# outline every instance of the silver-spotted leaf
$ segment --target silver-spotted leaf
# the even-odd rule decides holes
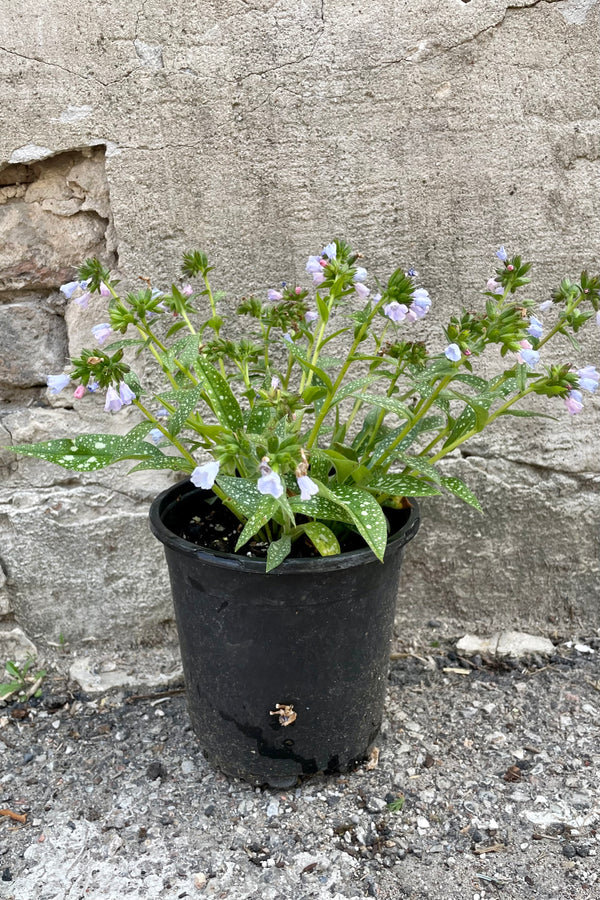
[[[473,493],[462,480],[456,477],[442,477],[440,483],[448,490],[467,503],[471,505],[480,511],[482,511],[481,505]]]
[[[306,523],[303,527],[304,531],[311,541],[321,556],[326,556],[337,555],[341,552],[339,543],[337,538],[331,529],[321,522]]]
[[[267,573],[278,567],[289,554],[291,550],[291,539],[288,534],[284,534],[280,539],[270,544],[267,551],[266,571]]]
[[[393,496],[404,496],[409,497],[432,496],[439,495],[441,492],[432,484],[424,479],[408,475],[396,474],[390,474],[373,478],[368,485],[368,490],[390,494]]]
[[[261,495],[261,501],[253,513],[249,517],[238,539],[235,549],[237,551],[242,547],[265,525],[269,522],[277,508],[277,501],[274,497]]]
[[[369,492],[357,486],[341,485],[331,489],[330,494],[349,512],[358,531],[379,559],[383,561],[384,554],[387,541],[387,521],[379,504]]]

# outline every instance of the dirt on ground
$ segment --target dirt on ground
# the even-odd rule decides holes
[[[181,687],[87,694],[65,676],[53,671],[44,679],[41,698],[0,708],[0,897],[12,900],[109,900],[113,898],[313,900],[372,897],[413,900],[576,900],[600,898],[597,855],[600,850],[600,640],[588,636],[558,641],[553,657],[504,662],[456,656],[455,644],[437,636],[434,624],[428,639],[406,640],[394,649],[379,755],[350,775],[311,777],[290,790],[259,789],[226,777],[210,767],[190,726]]]

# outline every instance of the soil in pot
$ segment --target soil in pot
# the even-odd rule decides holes
[[[242,556],[258,559],[266,559],[268,544],[258,538],[253,538],[238,551],[234,550],[243,526],[237,517],[214,496],[207,498],[198,498],[194,513],[186,523],[183,519],[179,526],[179,535],[185,540],[197,546],[225,553],[237,553]],[[333,523],[328,523],[337,533],[342,553],[346,553],[367,548],[366,543],[358,532],[346,527],[341,530]],[[293,543],[290,558],[295,559],[320,558],[320,554],[305,535]],[[398,531],[409,518],[410,508],[401,509],[391,509],[385,510],[392,532]],[[308,517],[297,516],[296,520],[299,525],[304,521],[309,521]]]

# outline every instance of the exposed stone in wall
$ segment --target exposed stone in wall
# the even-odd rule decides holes
[[[61,284],[74,277],[76,267],[87,256],[98,255],[112,265],[116,260],[114,230],[112,225],[103,147],[59,154],[43,161],[5,165],[0,171],[0,404],[31,399],[31,391],[23,395],[22,390],[45,386],[47,374],[61,371],[65,364],[68,350],[67,330],[64,319],[65,302],[58,290]]]
[[[114,237],[111,230],[108,186],[104,169],[104,148],[96,148],[59,154],[41,162],[5,166],[0,172],[0,295],[28,289],[57,289],[64,282],[72,279],[74,269],[86,256],[100,255],[114,262]],[[76,217],[67,225],[64,221]]]
[[[97,430],[104,398],[88,396],[76,406],[67,391],[55,398],[46,392],[46,375],[62,371],[72,350],[78,350],[104,304],[93,299],[88,312],[72,307],[58,290],[61,284],[74,278],[77,266],[88,256],[98,256],[111,267],[116,265],[116,244],[102,147],[48,155],[34,148],[19,155],[24,161],[0,167],[0,443],[6,446],[0,452],[0,525],[3,535],[0,553],[0,616],[14,616],[32,638],[43,642],[88,640],[112,638],[115,643],[149,637],[170,614],[169,597],[156,570],[162,567],[162,551],[147,535],[147,498],[151,495],[146,478],[132,478],[127,495],[122,487],[123,469],[86,478],[51,465],[17,457],[6,448],[7,444],[51,439],[73,433]],[[130,412],[119,417],[106,417],[105,431],[124,431],[133,426]],[[147,552],[132,556],[131,548],[147,544]],[[132,605],[136,610],[137,628],[130,625]],[[48,157],[27,163],[28,155]]]

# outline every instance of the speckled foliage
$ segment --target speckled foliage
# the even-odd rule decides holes
[[[439,340],[439,325],[460,303],[475,307],[490,272],[486,261],[501,242],[533,259],[537,282],[549,290],[559,273],[592,267],[599,257],[598,4],[593,0],[440,0],[349,2],[338,0],[179,0],[168,8],[157,0],[87,4],[6,0],[0,23],[0,50],[3,118],[0,155],[0,445],[90,430],[88,407],[46,397],[42,375],[81,347],[100,311],[65,309],[57,292],[66,270],[92,249],[118,263],[124,283],[137,286],[140,273],[169,284],[182,250],[202,246],[232,289],[266,290],[282,271],[300,278],[307,248],[317,250],[337,234],[360,246],[376,270],[387,271],[393,259],[416,265],[435,303],[422,334]],[[410,599],[398,614],[410,620],[433,614],[474,627],[593,620],[600,584],[598,565],[598,399],[584,418],[539,423],[516,435],[507,424],[447,464],[448,473],[468,480],[486,508],[484,517],[451,499],[427,505],[420,539],[406,559]],[[171,616],[160,551],[145,530],[146,501],[165,483],[152,476],[67,475],[1,451],[0,611],[37,641],[90,638],[124,645],[133,640],[160,640],[163,621]],[[132,426],[123,411],[110,420],[118,434]]]

